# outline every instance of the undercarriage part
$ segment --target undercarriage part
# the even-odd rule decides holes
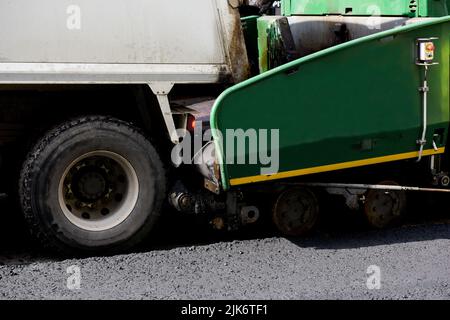
[[[295,187],[285,191],[279,196],[273,209],[273,221],[275,225],[282,234],[295,237],[302,236],[311,231],[316,224],[319,214],[319,206],[317,198],[311,190],[303,187]]]
[[[434,187],[438,187],[447,188],[450,186],[450,179],[448,171],[444,171],[443,168],[443,157],[441,156],[431,156],[429,162],[430,160],[430,168],[432,176],[432,184]],[[442,137],[442,133],[435,133],[433,139],[433,143],[435,143],[436,139],[441,139]]]
[[[169,194],[169,203],[178,211],[183,213],[192,214],[207,214],[212,212],[221,211],[225,210],[225,203],[217,199],[214,194],[202,191],[194,193],[187,189],[182,183],[178,181],[174,186],[172,190]]]
[[[220,186],[217,182],[206,179],[204,181],[204,185],[205,189],[206,189],[216,194],[220,194]]]
[[[0,193],[0,200],[7,198],[7,194],[3,193]]]
[[[177,211],[188,214],[204,215],[208,219],[213,228],[217,230],[237,231],[242,226],[257,222],[260,216],[260,211],[256,206],[248,205],[243,201],[243,195],[239,192],[230,192],[226,194],[226,198],[218,196],[205,190],[196,192],[192,192],[179,181],[175,185],[169,195],[169,202]]]
[[[226,198],[226,209],[224,215],[220,216],[216,216],[211,222],[214,228],[218,230],[236,231],[243,226],[255,223],[259,220],[260,214],[259,209],[255,206],[247,205],[244,201],[244,195],[240,192],[228,192]]]
[[[181,192],[177,193],[178,192],[174,192],[170,194],[169,198],[170,202],[175,209],[180,212],[193,212],[194,210],[195,201],[194,197],[190,194]]]
[[[219,230],[236,231],[243,226],[256,223],[260,217],[260,210],[255,206],[249,206],[242,202],[243,198],[241,193],[237,192],[231,192],[227,194],[226,205],[226,210],[224,215],[218,215],[213,218],[210,222],[214,229]]]
[[[241,208],[241,220],[243,225],[250,224],[257,222],[260,216],[260,213],[258,208],[254,206],[246,206]]]
[[[228,192],[226,198],[226,212],[225,214],[227,227],[228,231],[235,231],[239,229],[241,221],[240,222],[238,211],[239,210],[238,205],[238,196],[239,195],[234,192]]]
[[[377,228],[384,228],[396,224],[401,220],[406,204],[406,195],[404,191],[372,190],[374,189],[368,191],[365,200],[364,212],[370,225]],[[382,185],[398,185],[394,182],[383,182]]]
[[[359,210],[360,206],[361,200],[366,192],[366,190],[362,189],[340,188],[335,188],[331,187],[326,189],[327,192],[332,195],[339,195],[345,197],[346,203],[346,204],[350,209],[355,210]]]
[[[450,193],[450,189],[428,188],[401,186],[394,182],[384,182],[375,185],[365,184],[322,183],[290,183],[285,185],[310,187],[315,188],[322,188],[329,194],[345,196],[347,206],[351,209],[356,211],[360,209],[361,204],[364,204],[364,211],[371,225],[380,228],[386,227],[395,223],[401,219],[401,215],[406,205],[406,192],[448,193]],[[450,180],[446,174],[436,175],[437,181],[442,181],[438,184],[444,187]]]
[[[437,173],[434,173],[432,178],[432,182],[433,186],[446,188],[450,186],[450,178],[448,173],[446,172],[441,172]]]
[[[214,228],[212,229],[219,230],[224,230],[226,226],[226,223],[224,217],[221,217],[219,216],[214,218],[210,221],[210,225]]]
[[[450,183],[450,178],[447,174],[443,173],[441,173],[436,176],[438,183],[441,187],[449,187]]]
[[[351,189],[374,190],[397,191],[422,192],[439,193],[450,193],[450,189],[428,188],[416,187],[395,185],[369,184],[356,184],[334,183],[289,183],[283,185],[298,186],[311,187],[324,188],[327,190],[335,188]]]

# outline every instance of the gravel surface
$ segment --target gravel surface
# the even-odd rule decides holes
[[[450,225],[434,225],[404,228],[387,232],[371,232],[367,234],[354,234],[337,238],[310,238],[299,243],[280,238],[271,238],[215,243],[207,245],[177,248],[109,257],[99,257],[75,260],[33,262],[29,264],[6,263],[0,267],[0,298],[5,299],[226,299],[414,299],[450,299],[450,274],[448,270],[450,263]],[[381,290],[369,290],[366,284],[368,276],[367,267],[377,265],[381,270]],[[67,268],[74,265],[81,269],[81,290],[69,290],[66,286],[68,276]]]
[[[262,232],[235,235],[227,238],[207,235],[195,236],[191,232],[171,233],[168,227],[164,232],[168,238],[163,237],[152,247],[139,248],[139,252],[124,255],[65,260],[61,257],[47,256],[35,248],[29,249],[34,244],[30,241],[2,243],[0,247],[0,299],[262,299],[450,299],[450,224],[435,222],[380,231],[357,228],[343,231],[337,227],[331,230],[321,230],[309,238],[301,240],[291,240],[274,236],[270,233]],[[379,267],[381,272],[381,289],[370,290],[367,285],[368,267],[373,265]],[[70,276],[66,269],[72,266],[80,267],[81,281],[80,290],[68,290],[67,281]],[[22,239],[25,235],[15,229],[11,239]],[[171,234],[177,234],[177,241],[168,241]]]

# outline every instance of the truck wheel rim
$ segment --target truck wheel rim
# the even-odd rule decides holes
[[[139,192],[139,184],[136,172],[130,163],[124,158],[116,153],[108,151],[94,151],[81,156],[71,163],[65,171],[60,180],[58,196],[59,204],[64,215],[71,223],[84,230],[91,231],[102,231],[111,229],[119,225],[129,217],[136,205]]]

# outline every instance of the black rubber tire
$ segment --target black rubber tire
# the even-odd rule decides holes
[[[162,204],[166,196],[166,171],[155,148],[140,130],[123,121],[109,117],[99,116],[89,116],[76,119],[62,124],[48,132],[34,147],[29,154],[22,168],[19,184],[19,194],[24,215],[31,232],[46,248],[70,254],[109,254],[127,250],[136,245],[147,237],[159,217]],[[64,215],[58,200],[58,188],[59,182],[67,167],[76,159],[82,155],[97,150],[103,150],[117,153],[127,160],[133,167],[138,177],[139,187],[137,202],[130,214],[122,223],[108,230],[94,232],[79,228]]]

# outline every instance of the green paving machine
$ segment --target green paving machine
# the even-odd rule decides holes
[[[449,126],[449,34],[448,1],[353,1],[347,0],[327,1],[281,0],[282,16],[244,17],[246,29],[258,33],[258,42],[253,44],[255,56],[251,57],[261,74],[228,89],[217,99],[211,115],[211,127],[222,133],[230,128],[246,132],[255,129],[276,129],[279,144],[268,152],[278,152],[279,162],[273,171],[265,165],[263,156],[252,164],[241,165],[239,160],[255,158],[256,149],[247,148],[243,155],[233,148],[235,137],[226,135],[214,137],[222,143],[216,144],[220,165],[221,186],[226,190],[246,188],[254,184],[255,189],[267,182],[282,189],[272,211],[274,222],[284,234],[300,235],[310,230],[317,220],[320,205],[315,195],[320,189],[344,197],[350,208],[363,209],[370,224],[378,228],[398,223],[406,207],[406,191],[448,192],[449,181],[446,149]],[[267,137],[260,136],[264,146]],[[247,35],[247,39],[255,39],[254,35]]]
[[[0,36],[0,199],[16,194],[32,234],[48,248],[66,252],[99,253],[123,251],[144,240],[155,227],[158,217],[172,208],[182,214],[203,218],[218,230],[234,230],[268,216],[281,233],[290,236],[303,236],[315,228],[322,206],[321,199],[336,195],[351,209],[362,212],[371,226],[382,228],[401,222],[409,195],[450,193],[450,160],[447,146],[450,127],[450,0],[195,0],[133,0],[44,0],[37,2],[18,0],[0,3],[0,29],[10,31]],[[16,163],[22,164],[16,175]]]

